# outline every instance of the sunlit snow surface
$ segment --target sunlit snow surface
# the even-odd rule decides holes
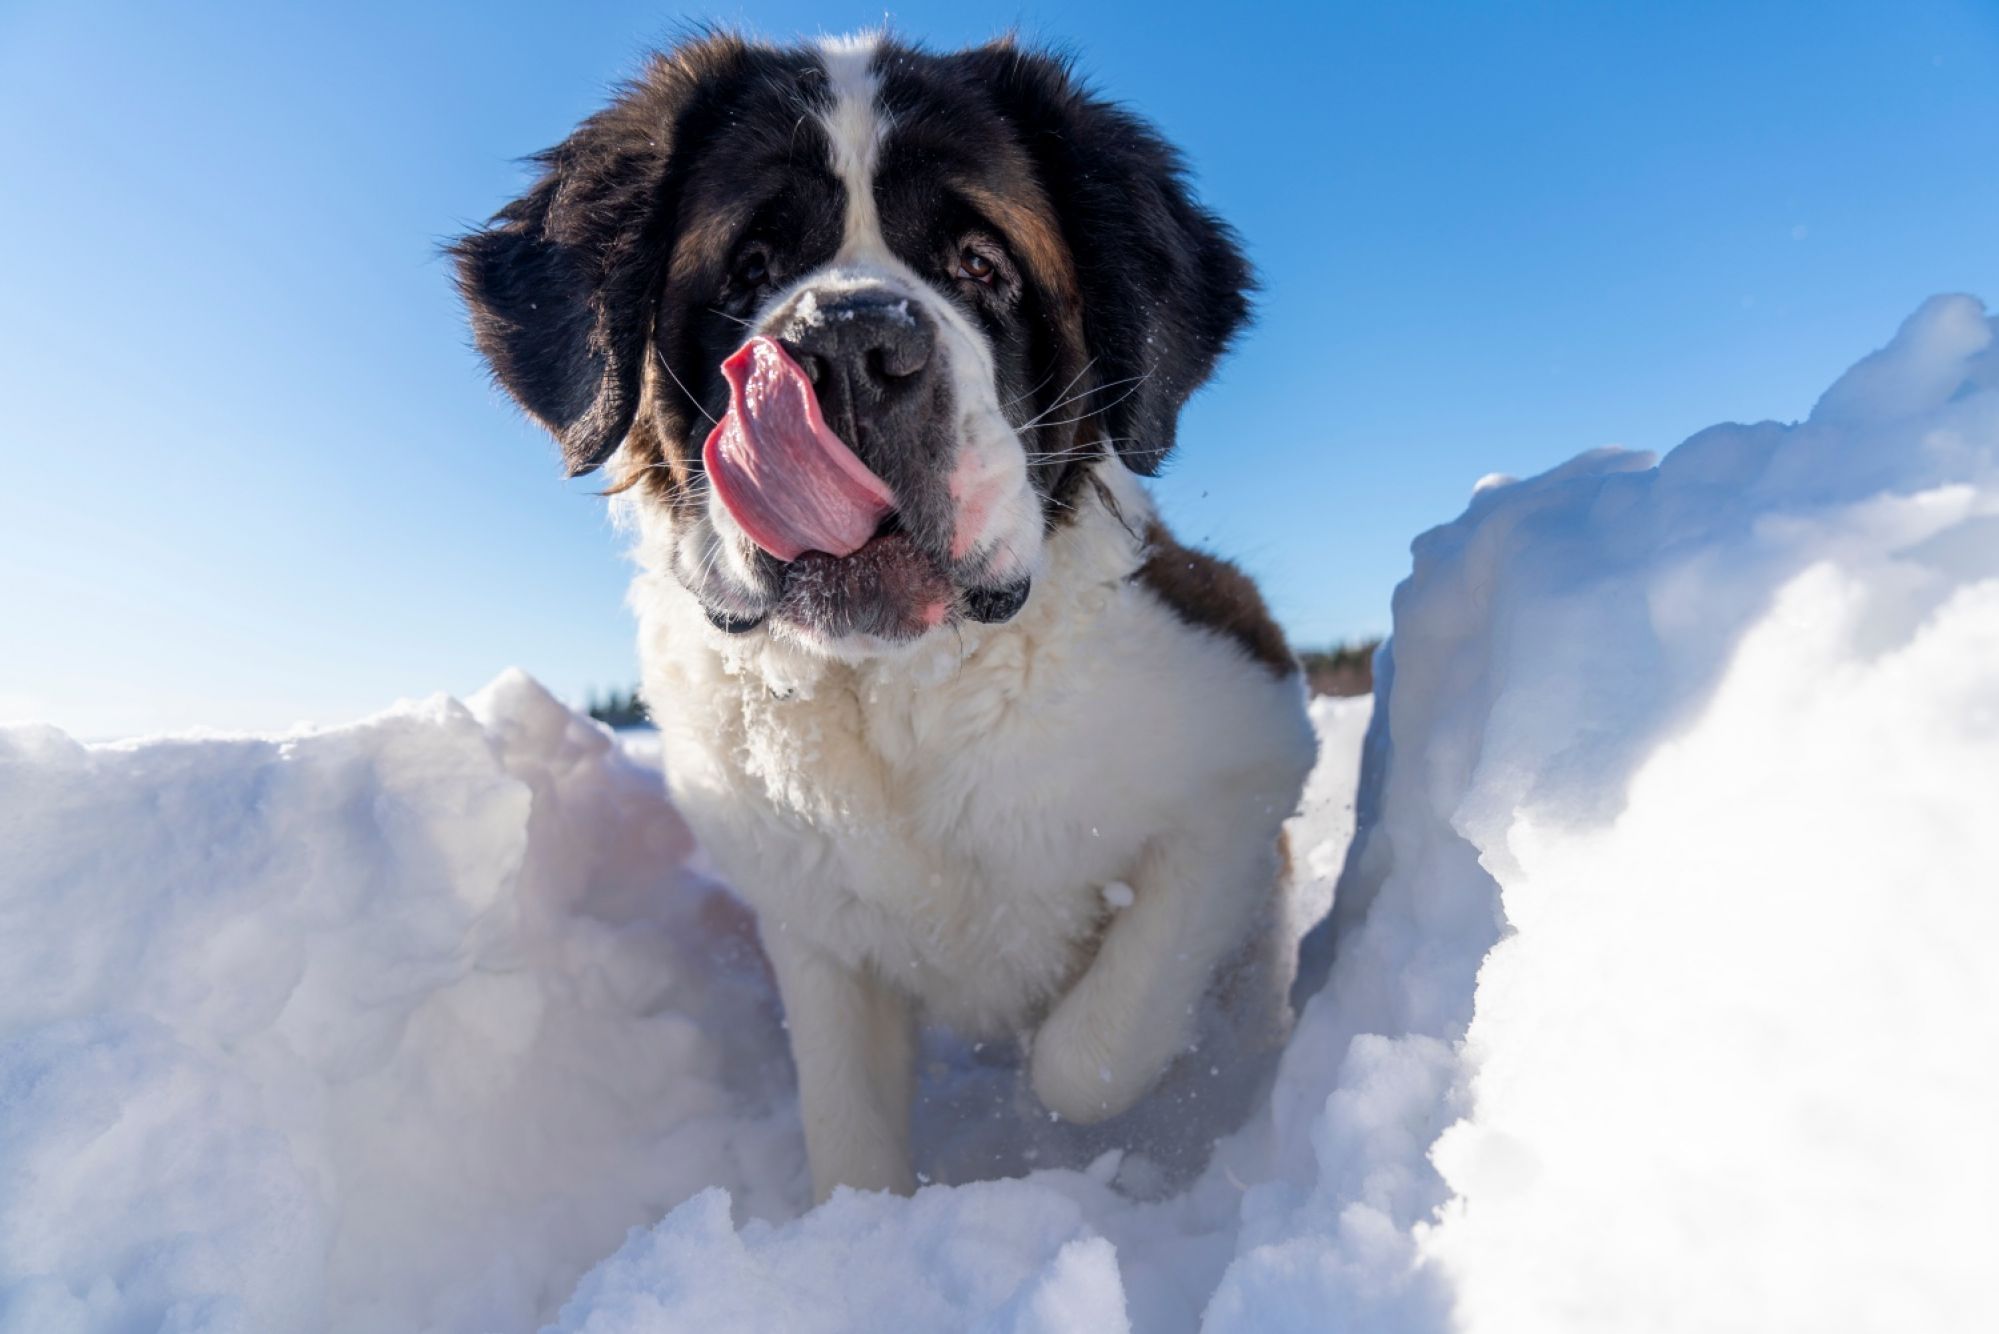
[[[1539,478],[1482,485],[1462,517],[1417,539],[1355,791],[1365,701],[1316,705],[1324,753],[1291,840],[1312,918],[1340,879],[1339,907],[1305,952],[1331,979],[1307,1006],[1270,1101],[1191,1188],[1159,1201],[1115,1152],[1073,1170],[924,1190],[912,1201],[844,1194],[810,1214],[782,1033],[745,915],[714,885],[649,769],[521,676],[346,727],[266,739],[178,739],[85,748],[48,729],[0,733],[0,1331],[348,1331],[989,1330],[1969,1330],[1995,1327],[1987,1273],[1999,1233],[1999,1087],[1999,907],[1999,351],[1977,303],[1953,297],[1924,305],[1889,346],[1841,377],[1804,424],[1713,427],[1663,460],[1596,452]],[[955,1090],[986,1075],[946,1046],[926,1072],[927,1163],[941,1180],[969,1177]]]

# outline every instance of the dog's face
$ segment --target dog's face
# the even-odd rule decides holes
[[[672,536],[671,568],[722,632],[782,634],[823,652],[852,656],[910,640],[957,618],[1004,621],[1029,597],[1044,538],[1074,507],[1090,461],[1113,449],[1135,471],[1152,474],[1172,447],[1177,414],[1245,318],[1248,269],[1227,229],[1188,198],[1175,153],[1143,122],[1077,88],[1062,62],[1003,44],[942,56],[876,38],[776,49],[715,35],[662,55],[612,104],[539,160],[546,172],[533,188],[453,249],[478,344],[503,386],[558,438],[572,475],[609,464],[615,489],[631,489]]]

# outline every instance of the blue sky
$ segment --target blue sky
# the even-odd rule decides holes
[[[505,406],[475,365],[436,245],[502,204],[524,181],[515,159],[557,140],[680,21],[718,18],[778,37],[878,24],[869,5],[185,5],[0,3],[0,674],[0,716],[43,718],[85,735],[337,720],[436,689],[464,693],[516,663],[572,698],[635,676],[621,549],[587,483],[561,482],[552,447]],[[1999,294],[1999,5],[1904,0],[1894,4],[899,5],[888,16],[906,34],[954,45],[1010,28],[1072,46],[1101,88],[1144,109],[1190,152],[1205,198],[1239,225],[1266,280],[1259,326],[1183,421],[1180,461],[1158,490],[1175,526],[1251,568],[1300,645],[1380,632],[1413,534],[1456,513],[1479,475],[1530,472],[1607,442],[1661,450],[1714,420],[1798,417],[1828,382],[1933,291]]]

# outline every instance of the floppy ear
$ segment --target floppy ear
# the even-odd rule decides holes
[[[642,370],[672,233],[672,148],[689,103],[726,67],[740,63],[745,47],[734,37],[709,34],[652,60],[644,74],[558,146],[535,157],[542,174],[529,191],[496,214],[489,225],[449,246],[476,343],[500,385],[559,442],[570,477],[596,469],[617,449],[632,425],[641,397]]]
[[[1179,412],[1248,320],[1255,278],[1233,230],[1191,198],[1182,157],[1148,122],[1093,94],[1073,77],[1069,61],[1002,41],[968,54],[1031,155],[1075,260],[1083,306],[1081,322],[1098,392],[1091,397],[1106,434],[1133,471],[1154,476],[1174,446]]]

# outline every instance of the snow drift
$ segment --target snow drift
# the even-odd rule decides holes
[[[1988,1128],[1999,1115],[1999,990],[1986,956],[1999,932],[1999,413],[1999,348],[1977,302],[1936,298],[1829,389],[1803,424],[1711,427],[1660,461],[1613,450],[1586,455],[1537,479],[1482,488],[1462,517],[1417,539],[1413,575],[1400,587],[1359,803],[1363,819],[1329,928],[1333,973],[1293,1044],[1294,1076],[1331,1051],[1346,1053],[1331,1079],[1289,1089],[1275,1110],[1311,1137],[1316,1183],[1285,1167],[1267,1209],[1246,1205],[1242,1248],[1208,1315],[1221,1328],[1269,1327],[1272,1309],[1351,1311],[1359,1327],[1494,1330],[1966,1329],[1990,1327],[1995,1311],[1981,1263],[1999,1232]]]
[[[0,749],[0,1329],[11,1331],[529,1330],[624,1233],[709,1184],[725,1181],[749,1207],[792,1208],[791,1177],[803,1166],[776,1022],[745,913],[685,867],[692,841],[651,775],[619,757],[608,734],[513,674],[465,705],[439,699],[355,726],[276,739],[192,739],[85,748],[50,730],[12,730]]]
[[[1375,701],[1316,705],[1325,754],[1292,835],[1313,910],[1336,904],[1306,944],[1311,993],[1272,1095],[1190,1190],[1155,1200],[1119,1153],[1014,1180],[928,1186],[913,1200],[846,1194],[810,1213],[779,1025],[746,920],[700,865],[655,776],[524,678],[510,675],[470,702],[412,705],[356,726],[271,739],[190,738],[86,749],[47,729],[0,737],[0,1331],[394,1330],[636,1332],[692,1328],[1078,1330],[1988,1329],[1999,1023],[1990,951],[1999,922],[1999,357],[1993,324],[1969,298],[1937,298],[1832,387],[1803,424],[1713,427],[1662,460],[1598,451],[1529,481],[1482,484],[1463,516],[1417,539]],[[971,1066],[939,1046],[918,1118],[949,1119]],[[943,1134],[934,1174],[962,1181]]]

